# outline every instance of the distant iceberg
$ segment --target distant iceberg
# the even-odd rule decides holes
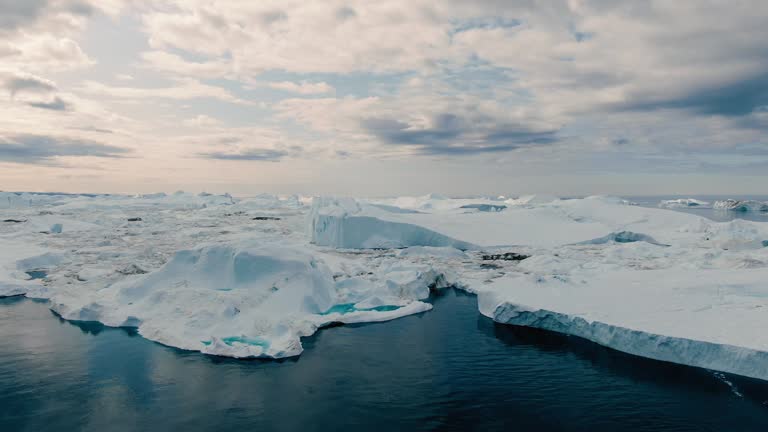
[[[713,204],[715,209],[725,210],[739,212],[768,212],[768,202],[764,202],[752,200],[744,200],[726,199],[728,200],[717,201]]]
[[[535,195],[527,195],[521,196],[516,199],[509,199],[503,202],[508,205],[511,206],[529,206],[541,204],[548,204],[560,200],[560,198],[550,195],[539,194]]]
[[[699,200],[691,198],[680,198],[682,199],[665,200],[659,201],[661,202],[657,205],[662,208],[710,208],[712,203],[705,201]]]

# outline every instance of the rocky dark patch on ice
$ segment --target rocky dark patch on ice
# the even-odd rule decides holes
[[[121,269],[117,270],[117,274],[118,273],[125,275],[130,275],[145,274],[148,272],[135,264],[131,264]]]
[[[505,252],[507,253],[495,254],[483,254],[481,257],[482,260],[487,261],[495,261],[499,260],[508,261],[521,261],[531,257],[530,255],[521,254],[512,252]]]
[[[261,221],[278,221],[282,219],[278,217],[261,216],[258,216],[253,218],[252,219],[252,220]]]

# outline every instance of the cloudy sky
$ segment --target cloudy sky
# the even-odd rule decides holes
[[[372,195],[438,192],[451,194],[548,192],[563,195],[598,193],[631,194],[768,193],[768,2],[761,0],[470,0],[299,0],[0,0],[0,190],[132,192],[187,190],[247,194],[259,192]]]

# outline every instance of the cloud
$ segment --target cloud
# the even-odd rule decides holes
[[[24,34],[18,37],[10,39],[5,48],[8,53],[3,59],[3,67],[7,69],[28,70],[44,70],[48,73],[56,71],[66,71],[84,68],[94,65],[95,61],[86,55],[78,43],[73,40],[62,35],[54,35],[44,31],[40,33]]]
[[[332,92],[334,88],[325,82],[312,82],[302,81],[298,83],[289,81],[284,81],[280,82],[271,82],[266,84],[271,88],[304,95],[315,94],[320,94]]]
[[[179,180],[248,179],[251,173],[237,173],[211,160],[284,161],[282,165],[263,164],[260,174],[342,158],[349,165],[388,161],[440,173],[444,163],[465,166],[472,177],[488,171],[478,161],[488,161],[513,174],[621,172],[628,166],[635,172],[658,173],[660,163],[669,172],[689,173],[727,160],[735,168],[746,158],[761,158],[768,142],[768,69],[768,9],[758,0],[711,1],[555,0],[550,1],[460,0],[327,0],[323,2],[295,0],[226,1],[194,0],[0,0],[0,100],[3,158],[50,165],[60,153],[77,155],[89,137],[116,145],[144,146],[135,159],[108,160],[110,168],[121,167],[124,181],[148,168]],[[54,141],[16,141],[25,133]],[[301,150],[285,145],[301,142]],[[19,179],[27,167],[18,166]]]
[[[98,9],[114,12],[119,9],[112,0],[0,0],[0,31],[14,31],[32,25],[42,20],[66,20],[75,17],[86,17],[91,15]]]
[[[552,5],[557,14],[529,13],[520,26],[512,28],[476,28],[456,35],[454,42],[479,59],[510,70],[516,80],[508,85],[530,93],[534,102],[551,111],[576,116],[589,112],[685,110],[694,115],[744,116],[768,100],[768,49],[761,41],[768,37],[768,28],[763,24],[768,17],[768,8],[758,6],[759,1],[709,2],[706,8],[696,1],[663,2],[610,2],[585,0]]]
[[[137,100],[143,100],[157,98],[179,100],[188,100],[204,98],[216,99],[231,103],[249,105],[251,102],[238,98],[228,91],[220,87],[205,84],[193,79],[179,79],[174,86],[152,88],[146,87],[128,87],[110,86],[94,81],[85,82],[78,90],[88,94],[104,96],[118,99]]]
[[[0,136],[0,161],[26,164],[49,163],[56,157],[91,157],[116,158],[128,153],[127,149],[87,140],[43,135],[22,134],[18,135]]]
[[[198,156],[202,158],[220,160],[243,161],[262,161],[277,162],[289,154],[289,153],[285,151],[272,149],[247,148],[237,152],[209,152],[199,153]]]
[[[645,101],[641,96],[624,104],[623,107],[630,110],[651,110],[669,108],[683,109],[706,115],[739,116],[746,116],[768,105],[768,69],[763,74],[714,87],[698,88],[687,93],[670,98]]]
[[[22,92],[45,93],[53,92],[57,89],[56,85],[51,81],[31,74],[13,73],[15,74],[7,74],[3,80],[2,85],[9,93],[12,98],[16,96],[17,93]],[[3,75],[0,75],[0,79],[2,79]]]
[[[183,121],[183,124],[187,126],[203,128],[218,127],[222,125],[221,121],[215,118],[205,115],[198,115],[193,118],[187,119]]]
[[[48,4],[48,0],[25,0],[21,1],[15,0],[0,0],[0,30],[12,30],[35,21],[42,13],[44,9]]]
[[[230,77],[234,75],[233,71],[235,67],[228,61],[224,60],[211,60],[199,62],[190,61],[176,54],[156,50],[144,52],[140,55],[143,61],[142,66],[147,69],[173,75],[189,76],[201,78],[219,78]]]
[[[38,108],[56,111],[65,111],[69,110],[70,105],[58,96],[52,100],[47,102],[28,102],[28,105],[33,107]]]
[[[367,118],[362,121],[363,128],[387,144],[412,146],[422,153],[429,154],[457,155],[483,153],[493,153],[509,151],[528,146],[551,144],[558,141],[557,131],[553,130],[537,131],[521,125],[495,123],[493,119],[470,119],[449,113],[442,113],[433,117],[428,126],[418,126],[398,120],[379,118]]]
[[[442,12],[424,0],[409,4],[399,1],[365,2],[351,2],[331,1],[321,7],[315,3],[295,0],[283,1],[266,0],[257,2],[222,2],[211,8],[208,2],[198,1],[175,2],[173,9],[159,7],[144,14],[143,19],[144,29],[150,36],[150,44],[155,50],[180,51],[208,56],[216,62],[224,61],[233,73],[246,76],[266,70],[282,70],[305,73],[318,72],[345,73],[356,71],[404,71],[423,68],[427,64],[439,61],[450,53],[449,20],[442,23],[436,20]]]

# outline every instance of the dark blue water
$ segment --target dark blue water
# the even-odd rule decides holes
[[[126,330],[70,323],[56,318],[43,303],[20,298],[0,299],[0,431],[225,431],[327,431],[359,428],[363,431],[421,430],[593,431],[768,431],[768,383],[726,376],[744,396],[737,396],[729,385],[708,371],[632,357],[582,340],[546,332],[495,324],[477,313],[476,297],[448,290],[434,299],[435,309],[429,312],[385,323],[329,328],[305,340],[305,352],[297,361],[237,361],[177,350],[150,342]]]

